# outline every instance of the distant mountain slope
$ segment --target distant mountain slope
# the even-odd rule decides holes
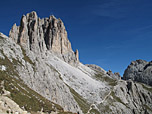
[[[134,81],[141,82],[152,86],[152,61],[150,62],[149,62],[142,60],[135,60],[137,61],[132,61],[131,63],[127,68],[124,73],[123,78],[124,79],[132,79]]]

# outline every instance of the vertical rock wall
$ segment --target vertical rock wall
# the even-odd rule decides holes
[[[15,23],[10,31],[9,37],[11,37],[14,41],[22,46],[25,50],[32,51],[37,54],[44,53],[48,50],[55,54],[66,62],[71,64],[73,65],[79,61],[78,52],[77,50],[75,54],[71,48],[71,44],[68,38],[67,32],[63,23],[61,19],[57,19],[53,16],[48,17],[50,18],[45,18],[41,19],[37,16],[36,12],[32,11],[34,12],[29,13],[25,16],[24,14],[21,19],[20,26],[16,26],[16,24]]]

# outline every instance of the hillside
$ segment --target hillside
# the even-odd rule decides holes
[[[18,112],[23,113],[20,111],[26,111],[30,113],[38,113],[43,111],[45,113],[70,113],[87,114],[85,113],[94,114],[111,114],[115,113],[122,114],[136,114],[140,113],[145,114],[152,114],[152,87],[141,83],[134,82],[130,80],[122,80],[118,73],[113,74],[112,71],[106,71],[98,66],[94,65],[85,65],[79,61],[79,53],[76,49],[75,53],[72,49],[71,44],[68,38],[67,32],[61,19],[56,19],[53,15],[48,18],[44,18],[40,19],[35,12],[32,12],[22,16],[20,26],[14,25],[10,31],[9,37],[8,37],[0,33],[0,68],[1,90],[1,97],[6,97],[20,107]],[[16,111],[12,106],[11,110]],[[5,95],[6,91],[10,95]],[[7,113],[7,109],[5,106],[5,112]]]

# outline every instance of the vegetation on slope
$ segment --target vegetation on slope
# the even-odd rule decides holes
[[[83,97],[78,94],[75,90],[68,86],[70,90],[70,91],[72,94],[74,98],[80,107],[84,114],[86,114],[88,111],[90,107],[90,105]]]
[[[6,67],[6,70],[0,70],[0,84],[3,80],[4,82],[4,88],[11,93],[9,97],[14,101],[22,108],[24,107],[24,109],[30,112],[34,112],[41,111],[43,109],[44,112],[49,112],[54,111],[63,112],[63,108],[60,106],[56,104],[51,102],[40,95],[31,89],[27,87],[19,77],[17,71],[15,70],[16,66],[16,65],[20,65],[22,64],[18,61],[14,59],[13,60],[12,62],[4,55],[2,51],[0,53],[2,53],[5,58],[5,59],[0,58],[0,65],[2,65]],[[3,93],[3,91],[1,87],[0,89],[0,93]]]
[[[109,106],[112,106],[114,102],[118,102],[121,103],[127,107],[127,105],[123,103],[119,97],[118,98],[112,90],[111,92],[108,97],[107,97],[105,102],[107,103],[103,103],[99,104],[99,109],[103,110],[102,111],[102,112],[107,113],[113,112],[112,111]],[[111,97],[112,97],[112,98],[111,99]]]
[[[144,84],[142,83],[141,82],[142,87],[148,91],[152,93],[152,87]]]
[[[101,72],[97,72],[97,74],[93,77],[97,80],[101,80],[100,81],[108,83],[108,85],[113,86],[117,85],[117,80],[111,78],[107,76]]]
[[[91,109],[93,110],[90,110],[90,114],[99,114],[101,113],[97,110],[95,109]]]
[[[27,62],[28,62],[34,66],[35,65],[31,60],[26,54],[26,52],[21,46],[22,52],[24,57],[22,58]]]

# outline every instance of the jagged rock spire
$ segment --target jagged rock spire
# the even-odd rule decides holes
[[[77,48],[75,52],[76,60],[77,61],[79,61],[79,53]]]
[[[15,42],[19,44],[26,50],[30,50],[34,52],[40,54],[38,53],[44,52],[47,50],[48,50],[63,58],[65,61],[72,64],[79,61],[78,52],[74,53],[71,47],[71,44],[68,38],[67,32],[63,23],[61,19],[57,19],[53,16],[48,17],[50,18],[46,18],[40,19],[37,15],[37,13],[33,11],[33,12],[26,14],[28,15],[23,15],[21,19],[20,26],[18,27],[15,23],[10,31],[9,37],[11,37]]]

